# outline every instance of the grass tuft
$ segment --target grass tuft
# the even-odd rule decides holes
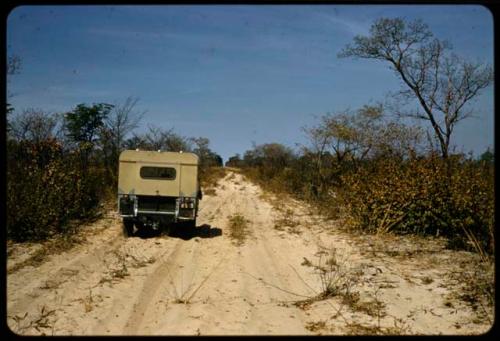
[[[243,245],[247,237],[250,233],[248,226],[248,224],[251,222],[239,213],[237,213],[228,217],[229,221],[228,228],[229,226],[230,235],[229,235],[235,245],[239,246]]]

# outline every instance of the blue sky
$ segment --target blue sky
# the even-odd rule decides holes
[[[337,58],[337,53],[358,34],[367,34],[371,24],[376,18],[402,16],[408,19],[422,18],[438,38],[450,40],[457,55],[493,65],[493,19],[487,8],[470,5],[293,5],[127,6],[45,6],[18,6],[9,15],[7,23],[7,54],[18,54],[22,59],[22,72],[10,78],[7,90],[15,95],[9,99],[18,112],[27,108],[38,108],[51,112],[67,112],[80,103],[121,103],[128,96],[139,97],[138,110],[147,111],[138,132],[144,131],[148,124],[169,128],[184,136],[204,136],[210,139],[212,149],[226,159],[236,153],[241,154],[255,143],[279,142],[291,146],[308,143],[300,127],[314,125],[320,115],[383,101],[388,92],[398,90],[401,83],[384,62]],[[493,86],[489,86],[475,101],[476,117],[459,123],[452,142],[461,150],[480,153],[493,144],[494,132]]]

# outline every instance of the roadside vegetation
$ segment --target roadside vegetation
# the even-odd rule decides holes
[[[369,36],[359,36],[338,55],[343,58],[350,57],[379,60],[388,64],[402,82],[402,89],[392,96],[396,101],[364,106],[356,110],[348,110],[325,114],[311,127],[302,128],[310,143],[296,150],[277,143],[255,145],[242,156],[238,154],[228,159],[226,166],[239,167],[247,177],[273,191],[289,193],[316,206],[321,212],[332,218],[342,218],[348,228],[371,233],[385,233],[412,234],[448,237],[450,247],[476,251],[485,261],[494,256],[494,153],[488,149],[478,157],[456,151],[450,142],[456,124],[474,114],[474,108],[468,105],[475,96],[492,82],[491,66],[466,61],[451,53],[448,43],[435,38],[423,21],[407,22],[400,18],[390,19],[382,18],[373,23]],[[416,106],[407,105],[415,100]],[[404,109],[400,103],[408,103]]]
[[[223,178],[224,178],[228,171],[224,168],[219,166],[208,166],[200,169],[200,178],[201,186],[203,194],[212,195],[216,193],[216,189],[218,186],[218,181]]]
[[[7,239],[17,242],[40,241],[53,237],[74,235],[82,224],[99,217],[108,202],[114,202],[117,190],[118,160],[121,151],[128,149],[175,151],[192,151],[200,157],[200,177],[202,183],[210,183],[217,173],[216,168],[222,166],[222,158],[210,150],[208,138],[190,138],[179,135],[173,131],[151,126],[145,133],[139,134],[135,132],[144,114],[136,109],[138,99],[130,97],[120,104],[114,105],[103,103],[89,105],[80,103],[67,113],[48,113],[38,109],[26,109],[18,112],[9,106],[7,120],[7,199],[6,203],[7,223]]]
[[[480,295],[491,305],[495,302],[493,289],[495,244],[494,189],[494,152],[488,149],[478,156],[458,151],[453,147],[453,133],[459,123],[475,114],[473,100],[494,81],[491,66],[462,59],[453,53],[449,44],[436,38],[422,20],[409,21],[399,18],[381,18],[373,23],[368,36],[357,36],[340,52],[338,57],[375,60],[390,68],[401,82],[401,88],[383,103],[366,105],[356,109],[339,110],[323,115],[312,125],[302,129],[309,142],[296,150],[278,143],[256,144],[242,155],[235,154],[225,164],[240,171],[244,176],[272,192],[286,194],[307,202],[327,218],[340,220],[345,228],[362,233],[437,236],[447,238],[449,248],[471,251],[479,255],[486,270],[474,275],[475,281],[467,280],[466,298],[474,303]],[[125,149],[176,151],[192,151],[200,157],[200,181],[207,194],[215,194],[216,182],[227,173],[222,167],[222,158],[210,149],[208,139],[181,136],[172,130],[150,125],[144,133],[136,133],[144,113],[137,109],[138,98],[129,97],[122,103],[112,105],[105,103],[79,104],[66,113],[49,113],[33,108],[18,110],[7,104],[7,162],[6,205],[7,239],[17,242],[46,240],[50,237],[73,236],[82,223],[98,217],[103,203],[116,198],[119,153]],[[228,218],[229,234],[241,246],[247,234],[247,220],[240,214]],[[290,212],[284,212],[273,228],[300,233]],[[21,59],[8,58],[7,73],[9,78],[20,72]],[[332,294],[328,285],[324,292]]]
[[[494,153],[489,148],[477,157],[456,150],[451,143],[454,129],[458,123],[474,114],[471,102],[481,91],[493,82],[491,66],[464,60],[451,53],[448,42],[437,40],[421,20],[408,22],[401,18],[389,19],[382,18],[373,23],[369,35],[356,37],[338,56],[344,58],[349,57],[378,60],[388,65],[402,82],[402,88],[383,103],[325,114],[312,126],[302,128],[309,142],[296,150],[278,143],[255,145],[242,156],[236,153],[225,165],[240,168],[243,174],[266,189],[279,194],[285,193],[307,202],[328,218],[338,220],[343,227],[354,232],[376,234],[418,235],[428,237],[446,237],[449,248],[470,251],[478,255],[480,262],[461,287],[462,299],[469,302],[479,311],[494,306],[494,273],[493,268],[495,251],[494,168]]]

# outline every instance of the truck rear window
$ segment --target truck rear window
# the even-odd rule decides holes
[[[140,174],[141,178],[145,179],[174,180],[176,176],[176,172],[175,168],[167,167],[152,167],[144,166],[146,167],[141,167],[140,172]]]

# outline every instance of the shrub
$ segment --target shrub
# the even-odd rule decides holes
[[[225,168],[213,166],[214,167],[200,167],[199,171],[200,183],[203,192],[204,191],[216,187],[219,180],[225,176],[227,172]]]
[[[344,203],[353,219],[353,226],[371,232],[383,232],[392,231],[400,233],[412,233],[426,235],[444,235],[449,237],[452,245],[464,248],[472,248],[483,254],[493,252],[494,201],[493,182],[493,166],[478,163],[460,156],[454,156],[446,160],[434,155],[408,159],[384,158],[364,164],[354,171],[346,174],[342,178],[344,185],[340,192]]]
[[[91,167],[84,171],[81,166],[81,158],[78,150],[65,154],[60,143],[54,139],[48,139],[37,143],[26,141],[8,141],[7,167],[7,237],[16,241],[41,240],[55,234],[64,234],[73,232],[68,223],[70,219],[88,217],[99,202],[104,187],[102,171],[99,167]]]

